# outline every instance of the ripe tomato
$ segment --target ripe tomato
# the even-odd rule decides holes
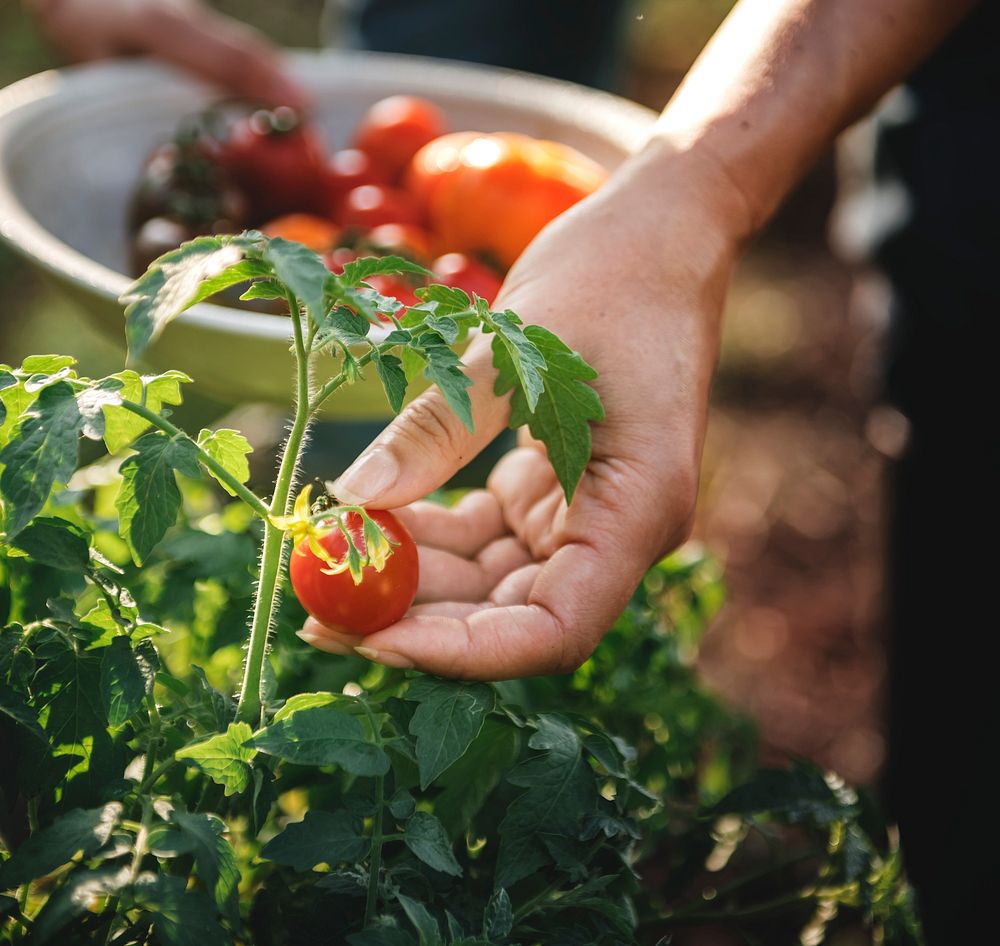
[[[324,261],[328,269],[336,275],[342,274],[347,263],[352,262],[358,258],[358,253],[347,247],[340,246],[336,248],[324,255]]]
[[[422,262],[430,258],[432,235],[423,228],[407,224],[389,223],[377,226],[364,236],[361,242],[363,246],[371,248],[378,255],[398,255]]]
[[[492,269],[475,259],[463,253],[448,253],[435,260],[430,266],[436,281],[448,286],[461,289],[470,294],[475,293],[492,304],[499,293],[503,281]]]
[[[538,232],[555,217],[598,188],[607,175],[599,165],[568,146],[513,133],[495,133],[462,138],[449,135],[428,144],[414,157],[407,183],[432,229],[439,234],[442,246],[462,252],[486,251],[508,268]]]
[[[257,220],[266,220],[290,212],[312,210],[320,200],[325,169],[325,148],[317,130],[301,120],[294,111],[285,106],[272,111],[260,110],[237,121],[220,152],[220,161],[247,195]]]
[[[411,196],[403,190],[375,185],[364,185],[353,189],[346,195],[340,209],[339,220],[346,227],[354,227],[368,229],[389,223],[398,223],[415,225],[420,223],[420,214]]]
[[[408,530],[389,511],[369,510],[369,514],[391,541],[397,543],[380,573],[372,566],[364,567],[361,583],[356,586],[349,571],[331,575],[324,572],[329,567],[311,551],[306,540],[299,543],[290,557],[290,577],[295,594],[308,613],[323,624],[338,632],[363,636],[382,629],[402,618],[412,603],[416,594],[419,572],[417,548]],[[334,559],[341,561],[347,552],[347,541],[338,529],[318,540]],[[346,514],[346,525],[359,549],[365,549],[362,517],[354,512]]]
[[[290,241],[301,243],[317,253],[326,253],[336,243],[341,229],[325,218],[305,213],[293,213],[276,218],[261,226],[261,232],[270,237],[280,237]]]
[[[371,154],[396,180],[400,177],[414,155],[423,146],[446,132],[446,123],[443,115],[437,107],[425,99],[403,95],[397,95],[382,100],[373,105],[361,120],[355,132],[353,146]]]
[[[367,153],[358,149],[350,148],[335,152],[326,164],[324,190],[324,204],[327,214],[333,218],[338,218],[343,200],[347,193],[356,187],[368,184],[389,184],[390,175]]]

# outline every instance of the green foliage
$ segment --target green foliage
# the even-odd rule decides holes
[[[292,598],[277,602],[285,538],[273,523],[289,513],[298,443],[289,448],[270,501],[247,489],[249,444],[236,430],[203,431],[193,439],[166,418],[188,379],[176,371],[149,377],[128,369],[105,379],[80,378],[70,357],[43,354],[0,369],[0,753],[0,939],[16,943],[294,946],[343,941],[355,946],[513,946],[539,943],[629,946],[705,919],[754,940],[756,919],[786,923],[776,941],[792,941],[804,929],[815,943],[847,915],[859,917],[888,942],[919,943],[919,925],[898,854],[862,797],[807,764],[755,773],[753,731],[701,689],[691,669],[701,633],[723,598],[718,568],[708,555],[688,547],[652,569],[593,657],[572,675],[488,684],[439,679],[317,653],[293,636],[303,616]],[[221,289],[251,280],[250,294],[286,299],[296,320],[299,381],[313,381],[314,401],[297,407],[301,428],[326,397],[373,365],[394,411],[401,409],[409,382],[423,372],[470,428],[469,380],[454,349],[474,327],[492,334],[499,392],[512,391],[513,419],[543,440],[568,498],[591,454],[589,423],[603,416],[589,366],[550,333],[446,286],[419,288],[420,304],[406,310],[363,283],[378,272],[425,272],[396,258],[352,263],[337,277],[302,246],[249,234],[200,238],[163,257],[126,295],[128,343],[136,356],[187,306]],[[78,471],[80,438],[103,442],[115,456]],[[270,579],[258,555],[262,531],[274,541]],[[323,352],[339,367],[327,380],[311,377]],[[724,877],[705,868],[724,861]]]

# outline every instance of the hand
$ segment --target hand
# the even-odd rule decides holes
[[[496,307],[510,307],[529,323],[545,324],[579,352],[600,372],[597,382],[607,419],[593,428],[593,457],[568,510],[548,460],[536,445],[515,450],[500,461],[483,491],[473,492],[450,510],[420,502],[399,511],[420,546],[421,578],[416,607],[401,622],[360,640],[335,633],[310,619],[301,636],[319,648],[347,654],[358,643],[364,656],[383,663],[468,679],[494,679],[573,670],[588,657],[623,608],[648,565],[687,537],[695,502],[710,380],[716,357],[719,315],[746,208],[723,177],[694,166],[691,156],[662,154],[663,146],[632,162],[603,189],[546,228],[510,272]],[[339,499],[379,507],[401,507],[441,485],[502,429],[510,412],[507,400],[494,397],[489,338],[481,337],[471,344],[464,359],[471,379],[475,434],[469,434],[434,388],[412,402],[334,486]]]
[[[285,73],[278,51],[257,31],[213,11],[196,0],[33,0],[42,28],[52,42],[75,62],[134,54],[150,54],[178,66],[237,95],[265,101],[270,104],[302,107],[307,96]]]

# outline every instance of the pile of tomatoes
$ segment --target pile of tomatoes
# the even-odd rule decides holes
[[[267,234],[301,242],[322,254],[334,273],[358,256],[401,255],[427,266],[439,282],[474,292],[492,302],[510,265],[542,226],[603,183],[604,169],[570,147],[516,133],[450,132],[442,111],[425,99],[400,94],[374,103],[354,130],[347,148],[329,153],[317,128],[290,108],[264,109],[228,102],[185,122],[173,141],[156,149],[147,160],[130,211],[134,268],[141,272],[152,259],[200,233],[229,233],[255,226]],[[412,292],[420,283],[378,275],[370,280],[374,288],[410,306],[418,301]]]

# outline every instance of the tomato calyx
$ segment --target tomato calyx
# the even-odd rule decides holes
[[[365,567],[372,566],[377,573],[383,570],[397,543],[389,538],[379,524],[370,517],[364,507],[353,505],[329,505],[329,497],[322,497],[314,504],[312,500],[312,484],[303,488],[296,499],[291,516],[269,516],[271,525],[289,534],[293,543],[293,554],[305,554],[306,548],[325,564],[322,574],[335,575],[349,571],[355,585],[361,584]],[[339,529],[346,541],[346,554],[340,559],[331,556],[320,540],[325,536]],[[363,521],[363,542],[360,547],[345,520],[349,513],[357,514]]]

